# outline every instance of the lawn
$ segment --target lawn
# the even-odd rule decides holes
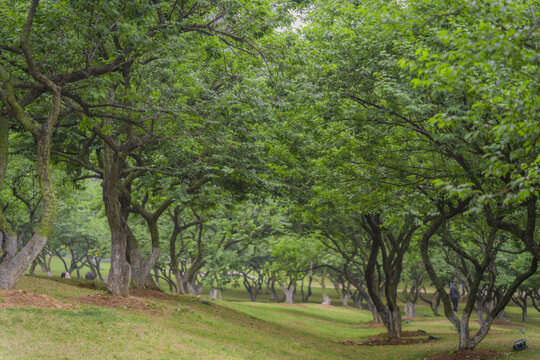
[[[234,301],[225,300],[204,304],[194,296],[166,296],[162,299],[151,298],[135,299],[146,305],[150,312],[139,312],[126,309],[87,305],[73,300],[74,297],[100,296],[104,291],[75,286],[83,281],[24,276],[16,287],[25,292],[46,294],[66,304],[67,308],[51,309],[26,307],[0,308],[0,359],[138,359],[395,359],[421,359],[429,354],[456,349],[457,334],[446,319],[422,316],[403,326],[405,330],[422,329],[441,338],[437,341],[418,345],[392,346],[353,346],[340,343],[345,340],[362,341],[385,330],[362,325],[371,319],[371,314],[367,311],[339,306],[323,306],[314,303],[291,305],[263,302],[252,303],[241,298],[240,288],[226,291],[223,298],[230,294]],[[529,323],[518,323],[519,310],[512,306],[508,310],[513,323],[493,326],[494,333],[489,335],[479,348],[509,351],[513,342],[523,337],[527,339],[529,350],[511,354],[512,359],[540,359],[540,316],[532,310]],[[428,314],[430,308],[420,305],[418,312]],[[517,332],[522,328],[526,329],[522,335]]]

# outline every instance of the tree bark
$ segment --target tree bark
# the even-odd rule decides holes
[[[209,300],[221,300],[221,293],[219,289],[213,286],[210,289],[209,296]]]
[[[129,288],[131,273],[131,267],[126,258],[127,236],[127,225],[121,213],[121,206],[118,188],[119,188],[120,166],[122,159],[119,158],[119,154],[105,142],[104,147],[104,163],[103,198],[107,217],[111,233],[111,265],[108,280],[108,289],[113,295],[128,296],[130,292]]]
[[[43,204],[43,208],[41,218],[36,230],[32,236],[30,241],[17,253],[17,243],[16,236],[10,228],[1,209],[0,210],[0,230],[3,234],[6,241],[4,246],[6,254],[0,266],[0,288],[8,289],[12,289],[20,278],[45,247],[53,225],[56,214],[57,205],[54,193],[50,164],[50,144],[53,127],[59,112],[60,94],[53,95],[53,102],[51,111],[48,122],[42,126],[41,131],[35,138],[36,140],[37,162],[37,169]]]
[[[177,269],[174,273],[175,278],[177,283],[177,287],[178,293],[182,295],[186,295],[187,293],[186,285],[187,281],[187,277],[184,275],[178,270]]]
[[[282,291],[283,291],[285,295],[285,299],[287,304],[294,304],[294,297],[296,288],[296,284],[295,283],[291,282],[288,287],[284,284],[281,285]]]
[[[329,295],[327,294],[326,289],[325,278],[326,280],[327,271],[326,266],[323,271],[323,273],[320,279],[321,289],[323,301],[322,304],[325,305],[330,305],[331,303],[331,299]]]
[[[155,266],[159,259],[161,252],[159,237],[159,229],[157,223],[159,218],[163,213],[172,203],[172,199],[168,199],[162,203],[154,213],[149,212],[141,205],[134,201],[131,202],[137,212],[144,218],[147,223],[151,238],[152,248],[151,252],[147,259],[142,261],[139,244],[132,234],[130,234],[131,239],[128,242],[130,250],[133,247],[133,256],[130,251],[130,261],[134,262],[132,265],[132,274],[131,285],[135,288],[143,288],[149,286],[152,288],[156,287],[155,282],[148,279],[152,270]],[[123,190],[126,194],[126,197],[130,199],[128,189],[124,188]],[[133,264],[137,264],[134,268]]]

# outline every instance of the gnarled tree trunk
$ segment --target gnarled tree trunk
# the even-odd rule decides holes
[[[126,258],[126,254],[128,230],[122,213],[119,193],[120,165],[123,160],[118,156],[120,155],[105,142],[104,157],[103,201],[104,199],[105,209],[111,233],[111,265],[108,280],[108,289],[113,295],[128,296],[130,292],[130,287],[131,267]]]
[[[37,169],[43,205],[42,214],[38,225],[30,240],[21,250],[17,252],[17,238],[9,225],[1,208],[0,209],[0,232],[2,236],[5,254],[0,267],[0,288],[12,289],[20,278],[44,248],[51,232],[56,214],[57,205],[54,193],[50,165],[50,147],[51,137],[60,109],[60,88],[33,69],[30,70],[34,76],[47,85],[52,95],[52,102],[48,119],[44,124],[37,123],[25,114],[15,98],[8,74],[0,66],[0,78],[3,90],[1,100],[9,111],[21,124],[25,129],[33,134],[36,143]],[[8,136],[8,119],[0,115],[0,189],[3,181],[7,166]],[[34,2],[29,13],[29,21],[26,26],[31,26],[31,21],[37,8],[37,2]],[[27,33],[21,39],[21,46],[29,52],[26,43],[31,28],[27,28]]]

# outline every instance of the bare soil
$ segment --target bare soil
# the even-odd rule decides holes
[[[477,350],[473,351],[457,351],[452,353],[444,352],[445,353],[434,354],[424,358],[424,360],[491,360],[506,355],[504,352],[488,350]]]
[[[29,292],[22,290],[0,290],[0,308],[19,307],[32,307],[52,309],[58,309],[73,308],[73,304],[67,304],[53,298],[48,295]]]
[[[507,321],[501,320],[500,319],[498,320],[493,321],[492,325],[502,326],[515,327],[522,327],[522,325],[510,322],[511,321]]]
[[[72,300],[86,304],[98,306],[102,306],[116,309],[129,310],[140,312],[148,313],[154,316],[158,316],[163,314],[163,307],[136,297],[126,297],[114,296],[106,294],[92,294],[87,296],[75,297]]]
[[[344,345],[352,345],[375,346],[400,345],[404,345],[419,344],[428,342],[433,341],[428,339],[426,334],[421,332],[415,331],[403,331],[401,339],[389,339],[387,333],[380,334],[370,337],[368,340],[361,342],[347,340],[345,341],[336,341]]]
[[[132,289],[131,292],[132,296],[142,298],[152,298],[160,300],[169,300],[173,299],[173,295],[170,295],[160,291],[155,290],[143,289]]]
[[[360,324],[362,327],[378,329],[382,329],[386,328],[384,324],[383,323],[379,323],[371,321],[369,322],[365,322]]]

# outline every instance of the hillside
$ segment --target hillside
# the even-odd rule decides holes
[[[456,333],[444,318],[420,317],[403,326],[406,331],[424,330],[437,336],[440,340],[411,345],[393,346],[373,346],[355,345],[385,331],[379,326],[366,324],[371,318],[369,312],[356,309],[312,304],[289,305],[235,301],[222,301],[205,304],[198,298],[190,296],[174,296],[152,291],[137,291],[128,299],[113,297],[100,290],[80,287],[80,281],[58,281],[44,278],[24,276],[15,291],[3,291],[0,295],[0,318],[1,326],[0,359],[212,359],[421,359],[430,354],[453,350],[457,341]],[[531,321],[525,325],[512,322],[497,324],[478,349],[508,351],[515,340],[526,337],[530,350],[512,354],[511,359],[537,359],[540,353],[537,349],[540,343],[540,315],[531,311]],[[517,308],[511,308],[511,319],[518,319]],[[517,332],[522,328],[526,329],[523,335]],[[426,309],[420,306],[420,313]]]

